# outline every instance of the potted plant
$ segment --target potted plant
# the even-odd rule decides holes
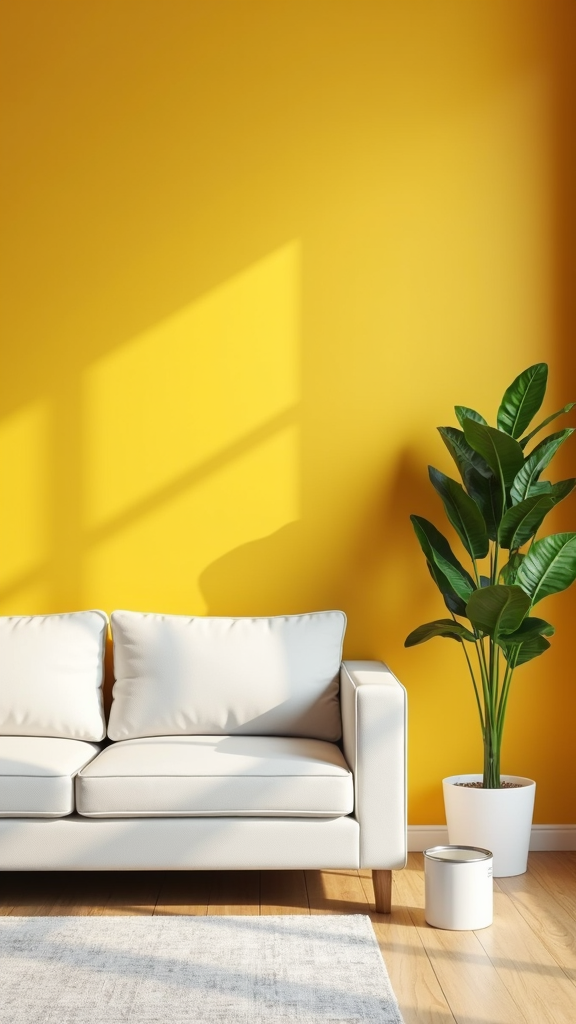
[[[438,428],[459,472],[460,482],[429,466],[429,478],[441,499],[448,519],[459,537],[471,563],[470,572],[458,560],[445,536],[428,520],[416,515],[410,517],[431,575],[441,593],[451,617],[428,622],[411,632],[405,642],[407,648],[441,635],[460,643],[472,682],[482,734],[484,753],[483,775],[455,776],[443,781],[450,844],[481,846],[494,852],[494,875],[516,875],[526,870],[535,788],[533,780],[501,775],[500,756],[510,688],[516,669],[547,651],[554,626],[532,613],[539,600],[568,588],[576,578],[576,533],[561,533],[535,538],[547,514],[575,488],[576,478],[553,483],[541,477],[554,456],[575,429],[565,428],[534,443],[535,436],[555,418],[570,411],[576,403],[568,404],[526,433],[546,394],[548,365],[540,362],[523,371],[506,390],[497,413],[496,427],[490,426],[481,414],[464,406],[454,407],[460,426]]]

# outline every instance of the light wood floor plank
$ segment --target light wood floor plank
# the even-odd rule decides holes
[[[211,890],[214,886],[213,873],[202,871],[173,871],[164,873],[159,891],[158,900],[154,909],[154,915],[164,916],[173,915],[205,916],[208,911],[208,903]]]
[[[528,925],[505,892],[494,892],[494,925],[475,933],[506,987],[530,1024],[573,1024],[576,1019],[576,987],[551,955],[543,946],[539,938]]]
[[[414,926],[409,910],[401,906],[394,871],[393,876],[392,911],[390,915],[377,914],[374,909],[375,905],[371,871],[361,870],[359,873],[370,908],[370,915],[379,946],[406,1024],[454,1024],[455,1020],[423,945],[418,931]]]
[[[529,860],[529,871],[523,875],[499,879],[497,883],[500,890],[508,895],[524,919],[557,963],[569,970],[576,971],[576,921],[563,905],[560,897],[555,896],[534,876]]]
[[[310,911],[304,871],[261,871],[260,911],[261,915],[309,915]]]
[[[260,909],[260,871],[214,871],[212,875],[212,888],[209,896],[207,911],[208,915],[259,915]]]
[[[105,872],[75,872],[73,873],[56,873],[62,877],[59,883],[54,879],[52,885],[55,890],[58,883],[61,888],[61,893],[47,913],[47,916],[97,916],[103,913],[103,909],[113,894],[117,885],[113,874]]]
[[[37,879],[27,894],[25,873],[17,880],[21,895],[21,902],[13,908],[12,915],[55,916],[87,916],[98,912],[108,895],[111,881],[101,872],[57,872],[37,873]]]
[[[576,921],[576,861],[570,853],[564,854],[552,852],[530,854],[530,859],[529,869],[531,874],[559,901],[570,916]]]
[[[362,883],[357,871],[352,869],[348,871],[317,871],[307,870],[305,874],[310,910],[313,914],[339,914],[368,913],[369,905]]]
[[[50,884],[51,878],[47,873],[31,872],[7,872],[0,875],[0,880],[2,887],[2,893],[0,914],[17,916],[46,916],[58,898],[58,887]]]
[[[163,872],[143,871],[130,872],[111,872],[111,887],[109,895],[100,913],[107,916],[151,916],[154,912],[162,882]]]

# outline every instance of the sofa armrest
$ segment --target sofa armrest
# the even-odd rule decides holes
[[[406,691],[386,665],[376,661],[349,661],[341,663],[340,688],[344,755],[354,775],[355,799],[355,816],[360,825],[360,866],[375,869],[397,869],[405,866],[407,853],[407,799],[406,744],[407,708]]]

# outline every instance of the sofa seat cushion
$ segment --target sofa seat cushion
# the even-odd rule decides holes
[[[351,773],[338,746],[325,741],[298,738],[251,736],[172,736],[144,738],[118,742],[106,748],[79,773],[76,782],[76,805],[80,814],[95,817],[211,815],[335,817],[349,814],[353,809],[353,782]]]
[[[51,737],[0,736],[0,817],[60,817],[70,814],[74,809],[74,775],[98,753],[101,748],[96,744],[77,740]]]

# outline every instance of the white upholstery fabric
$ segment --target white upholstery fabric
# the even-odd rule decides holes
[[[115,740],[157,735],[207,734],[289,735],[335,741],[341,737],[341,726],[338,693],[338,676],[346,618],[343,612],[334,611],[266,618],[206,618],[116,611],[111,615],[116,683],[107,734]]]
[[[177,736],[136,739],[112,744],[80,772],[76,781],[76,807],[82,815],[103,817],[203,815],[300,816],[329,817],[349,814],[353,809],[353,784],[351,774],[338,747],[325,741],[287,737],[205,736]]]
[[[74,774],[97,754],[100,748],[95,744],[70,739],[43,737],[0,736],[0,817],[57,817],[70,814],[74,809]]]
[[[341,869],[358,867],[359,825],[351,815],[331,819],[202,817],[95,819],[74,815],[54,821],[40,820],[0,821],[0,870],[98,870],[229,869]]]
[[[360,824],[360,867],[390,869],[403,867],[406,861],[407,849],[406,807],[407,803],[406,754],[406,727],[407,721],[406,690],[382,662],[357,661],[343,663],[341,671],[341,696],[344,754],[354,774],[355,792],[355,816]]]
[[[88,741],[104,739],[106,726],[103,712],[101,691],[104,669],[104,654],[107,624],[106,615],[98,610],[54,615],[0,617],[0,735],[60,737]]]

